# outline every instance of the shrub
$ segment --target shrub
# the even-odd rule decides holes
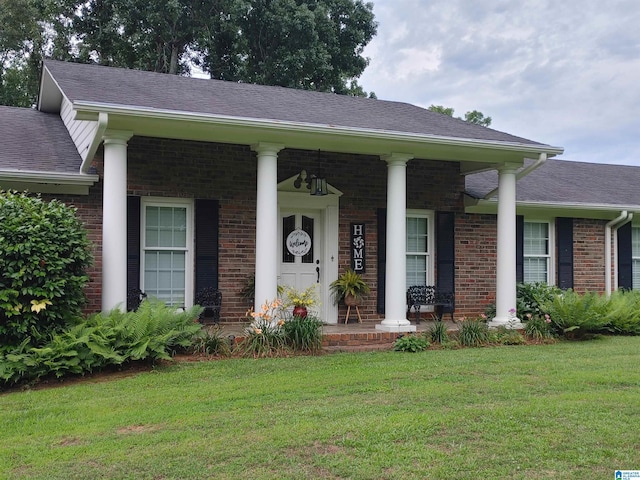
[[[526,319],[529,315],[533,316],[544,317],[545,311],[543,306],[553,299],[555,296],[559,295],[563,292],[560,288],[542,283],[519,283],[516,287],[516,316],[521,319]],[[495,304],[489,304],[486,308],[484,312],[488,318],[495,318],[496,310]]]
[[[593,293],[587,293],[580,295],[571,290],[567,290],[563,294],[555,296],[552,300],[546,302],[542,307],[549,313],[551,322],[558,333],[571,338],[580,338],[588,334],[601,332],[607,330],[608,324],[609,298]]]
[[[322,341],[322,321],[310,314],[305,317],[296,316],[284,322],[282,326],[286,339],[287,345],[295,351],[313,353],[320,350]]]
[[[79,319],[85,300],[83,288],[88,280],[85,270],[92,262],[86,230],[74,214],[76,210],[55,200],[46,203],[40,198],[14,192],[0,192],[0,293],[0,346],[19,346],[29,336],[36,345],[53,333],[61,331],[70,321]]]
[[[410,352],[414,352],[413,353],[426,350],[429,346],[429,343],[424,336],[420,336],[415,334],[409,334],[398,337],[394,344],[394,351]]]
[[[203,309],[195,307],[179,313],[155,299],[144,300],[137,311],[124,313],[118,310],[105,314],[93,315],[85,321],[69,327],[65,331],[53,334],[50,341],[40,347],[33,347],[27,338],[18,346],[0,356],[0,378],[7,383],[14,383],[24,380],[34,380],[50,374],[59,377],[70,374],[82,374],[111,365],[119,365],[129,361],[171,359],[170,355],[177,349],[189,347],[201,327],[195,320]]]
[[[631,290],[633,291],[616,291],[611,295],[609,312],[607,316],[610,328],[614,333],[622,335],[640,335],[640,292]]]
[[[517,288],[516,316],[521,319],[525,319],[529,316],[543,318],[546,313],[544,305],[563,293],[560,288],[542,283],[518,283]]]
[[[486,323],[484,320],[476,319],[470,319],[464,318],[460,324],[458,335],[458,340],[461,345],[469,347],[480,346],[488,343],[489,339],[489,331]]]

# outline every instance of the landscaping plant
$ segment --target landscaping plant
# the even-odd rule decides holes
[[[202,310],[199,306],[180,312],[155,299],[150,298],[142,302],[138,310],[124,313],[118,310],[94,315],[84,321],[52,335],[51,340],[39,347],[30,346],[27,338],[18,346],[0,355],[0,379],[9,384],[27,380],[35,380],[48,375],[59,377],[71,374],[83,374],[98,370],[108,365],[120,365],[130,361],[171,359],[171,354],[178,349],[185,349],[192,345],[193,338],[202,327],[195,321]]]
[[[589,292],[581,295],[572,290],[568,290],[559,295],[554,296],[551,300],[546,301],[542,306],[549,316],[552,324],[558,333],[570,338],[582,338],[589,334],[598,333],[608,331],[608,313],[610,302],[608,297]]]
[[[399,336],[394,343],[393,347],[395,351],[410,352],[414,353],[422,351],[427,350],[430,345],[428,341],[423,335],[419,335],[410,333],[410,334]]]
[[[481,319],[467,318],[463,318],[459,325],[458,338],[460,345],[470,347],[485,345],[489,342],[489,330],[485,321]]]
[[[85,270],[92,264],[92,256],[85,228],[76,216],[76,210],[56,200],[44,201],[39,197],[10,191],[0,193],[0,289],[0,351],[20,345],[29,337],[31,345],[39,345],[53,333],[61,332],[68,323],[81,317],[81,310],[85,302],[84,287],[88,280]]]
[[[286,320],[282,326],[286,339],[287,345],[293,350],[299,352],[314,353],[320,350],[322,342],[322,321],[313,315],[308,315],[305,317],[295,316],[290,319]]]

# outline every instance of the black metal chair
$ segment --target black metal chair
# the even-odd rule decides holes
[[[220,315],[222,295],[221,291],[212,287],[208,287],[198,291],[195,296],[195,304],[204,308],[204,309],[200,316],[200,321],[204,322],[206,319],[212,318],[213,323],[217,324],[220,320]]]

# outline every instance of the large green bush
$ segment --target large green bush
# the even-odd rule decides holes
[[[75,214],[75,209],[55,200],[47,202],[40,198],[14,192],[0,192],[0,352],[4,347],[20,345],[29,336],[35,344],[44,341],[50,334],[61,330],[69,321],[79,317],[86,299],[83,290],[88,278],[84,270],[93,262],[85,229]]]

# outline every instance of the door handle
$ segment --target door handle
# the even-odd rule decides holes
[[[317,283],[320,283],[320,269],[319,265],[320,261],[318,260],[316,260],[316,264],[317,264],[316,268],[317,278]]]

